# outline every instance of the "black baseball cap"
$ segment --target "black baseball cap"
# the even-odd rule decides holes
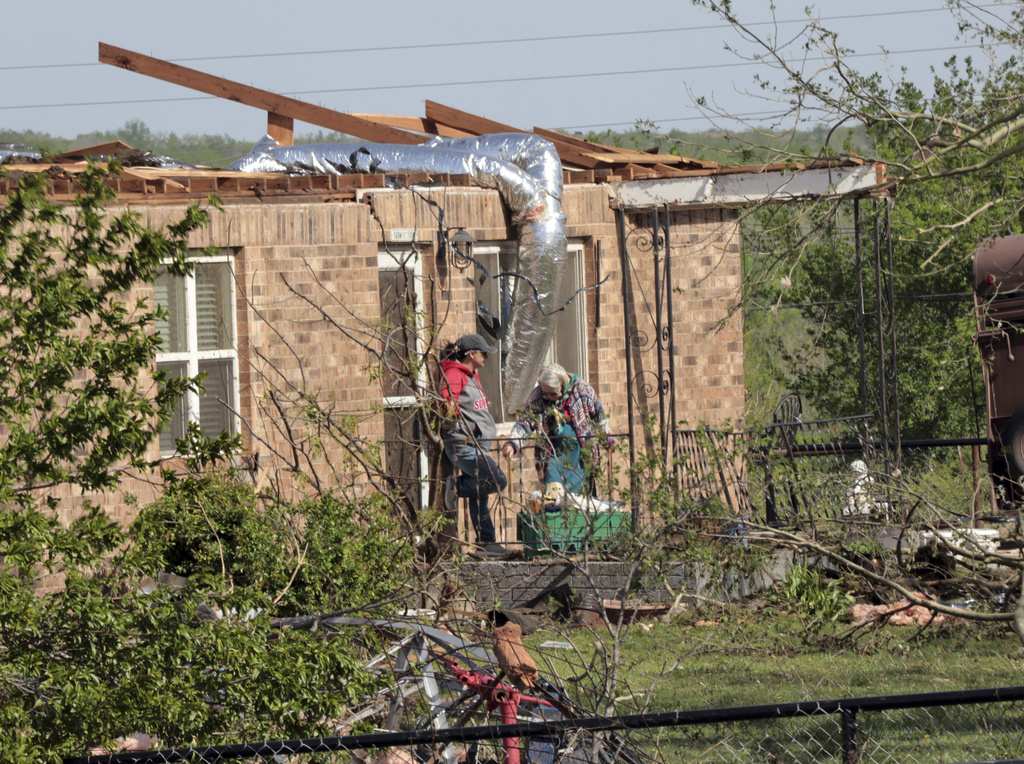
[[[467,334],[460,337],[455,343],[461,352],[467,352],[471,350],[478,350],[488,354],[494,354],[498,352],[497,349],[487,344],[483,337],[478,334]]]

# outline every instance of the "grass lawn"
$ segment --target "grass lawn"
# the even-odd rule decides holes
[[[850,627],[840,622],[829,627],[826,634],[809,634],[800,620],[790,615],[768,615],[739,607],[698,616],[676,618],[669,624],[653,621],[622,629],[619,696],[650,694],[650,710],[678,710],[864,696],[930,692],[1024,684],[1024,647],[1007,625],[989,626],[956,622],[922,630],[915,627],[885,626],[871,634],[864,631],[856,642],[835,637]],[[567,678],[577,677],[585,687],[596,684],[595,671],[609,664],[615,641],[607,630],[571,629],[548,626],[529,636],[527,643],[545,671]],[[578,650],[539,648],[548,640],[572,642]]]
[[[651,621],[622,631],[615,711],[620,714],[717,708],[787,702],[1001,687],[1023,684],[1024,649],[1007,625],[989,626],[960,622],[927,628],[885,626],[873,632],[861,631],[855,640],[838,638],[851,624],[835,623],[815,635],[795,616],[736,607],[678,617],[670,623]],[[1021,709],[1009,703],[864,714],[857,717],[863,760],[964,761],[1020,755],[1023,751]],[[753,758],[806,761],[830,760],[842,746],[839,719],[835,716],[657,731],[645,736],[639,746],[667,761],[749,761]],[[607,629],[561,628],[550,625],[530,635],[526,641],[544,674],[558,674],[567,688],[578,688],[580,701],[593,709],[616,647]],[[540,648],[544,641],[571,641],[577,650]]]

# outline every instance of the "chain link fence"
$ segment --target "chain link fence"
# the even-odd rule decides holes
[[[111,764],[123,762],[214,762],[240,760],[303,764],[318,762],[365,762],[375,764],[611,764],[642,764],[646,761],[704,763],[763,762],[767,764],[837,762],[841,764],[938,764],[1018,759],[1024,750],[1024,686],[969,691],[861,698],[608,717],[562,718],[522,723],[376,733],[362,735],[118,753],[67,759],[64,764]]]
[[[845,764],[917,764],[1012,759],[1024,753],[1024,710],[1018,702],[955,702],[957,693],[951,693],[948,706],[856,708],[859,701],[834,701],[814,711],[805,703],[788,713],[786,707],[780,707],[780,718],[732,720],[723,718],[722,722],[666,728],[657,736],[658,749],[666,761],[709,762],[835,762]],[[916,703],[920,696],[897,696],[861,700]],[[733,709],[740,714],[750,709]]]

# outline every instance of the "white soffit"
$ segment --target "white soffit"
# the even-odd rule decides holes
[[[697,206],[706,207],[733,207],[765,202],[785,203],[806,200],[824,196],[840,196],[867,192],[881,181],[873,164],[862,166],[789,171],[754,172],[679,178],[662,178],[620,182],[615,189],[615,206],[624,209],[644,209],[667,205],[677,207]]]

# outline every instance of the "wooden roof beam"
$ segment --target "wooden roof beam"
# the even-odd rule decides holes
[[[457,138],[470,137],[476,134],[447,125],[440,124],[424,117],[418,117],[395,115],[355,113],[351,115],[377,124],[387,125],[399,129],[412,130],[432,135],[449,138]]]
[[[294,122],[293,118],[287,116],[276,112],[267,112],[268,119],[267,134],[279,144],[283,146],[290,146],[294,144]]]
[[[94,145],[65,151],[60,155],[63,157],[77,159],[96,156],[108,156],[118,152],[131,150],[133,147],[119,140]]]
[[[612,155],[617,154],[635,156],[637,152],[624,148],[595,143],[544,128],[534,127],[534,133],[553,141],[558,140],[565,142],[577,147],[582,151],[591,152],[601,151],[608,152],[609,156],[607,160],[612,162],[617,161]],[[719,163],[685,157],[677,157],[673,155],[658,155],[674,157],[670,162],[679,161],[701,168],[714,169],[722,166]],[[641,153],[657,154],[656,148]]]
[[[427,119],[455,128],[473,135],[482,135],[494,133],[528,133],[526,131],[428,100],[425,103],[425,114]]]
[[[671,155],[655,157],[641,152],[595,144],[548,130],[534,128],[534,133],[553,143],[564,165],[586,169],[594,169],[610,163],[617,164],[635,163],[640,164],[675,164],[685,160]],[[427,100],[425,106],[425,117],[439,125],[445,125],[476,135],[495,133],[526,133],[530,132]]]
[[[425,114],[427,119],[476,135],[482,135],[492,133],[514,133],[529,134],[529,131],[516,128],[482,117],[439,104],[428,100],[425,105]],[[588,169],[596,168],[600,163],[591,157],[586,156],[574,146],[562,140],[547,138],[554,144],[563,164]]]
[[[535,126],[533,129],[536,134],[549,140],[564,142],[586,151],[605,151],[612,154],[616,153],[629,152],[619,147],[609,146],[603,144],[595,143],[559,132]]]
[[[273,138],[275,130],[281,137],[288,137],[293,131],[294,120],[302,121],[369,141],[410,145],[422,144],[425,140],[423,136],[249,86],[101,42],[99,46],[99,62],[111,65],[205,93],[230,100],[268,112],[268,131]]]

